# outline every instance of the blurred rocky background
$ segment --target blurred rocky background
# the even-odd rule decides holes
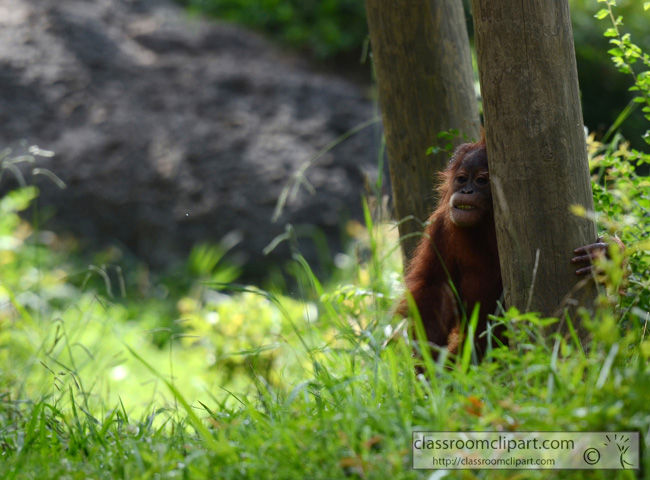
[[[267,255],[262,252],[290,223],[298,234],[300,251],[318,268],[323,248],[330,259],[343,248],[345,225],[349,219],[362,219],[361,198],[365,188],[376,181],[381,133],[367,88],[328,73],[319,73],[308,61],[243,28],[234,25],[190,18],[181,6],[163,0],[0,0],[0,145],[19,153],[24,145],[35,145],[55,153],[53,157],[39,157],[36,166],[54,172],[68,187],[62,190],[45,175],[25,179],[41,188],[40,206],[45,212],[51,205],[57,210],[47,225],[59,232],[69,231],[94,249],[113,242],[156,268],[184,261],[195,244],[228,238],[249,276],[262,278],[271,264],[280,264],[291,256],[286,241]],[[280,216],[274,221],[274,210],[293,177],[311,160],[299,188],[288,199]],[[5,190],[16,182],[5,168],[2,185]],[[341,136],[364,124],[360,131],[332,147]]]
[[[371,99],[372,77],[367,56],[367,36],[363,0],[329,0],[321,3],[298,0],[131,0],[0,0],[0,148],[11,147],[16,155],[33,143],[56,154],[39,158],[36,166],[53,172],[68,185],[63,191],[45,175],[26,179],[43,190],[39,207],[48,220],[44,226],[59,232],[72,232],[91,251],[111,244],[158,269],[185,261],[194,244],[212,242],[238,243],[229,254],[245,264],[249,279],[265,278],[270,268],[284,264],[292,255],[286,241],[265,256],[263,250],[293,225],[303,254],[312,265],[324,272],[344,247],[348,219],[362,220],[361,198],[383,169],[383,196],[388,192],[386,167],[379,167],[381,127],[375,120],[378,111]],[[601,5],[594,0],[570,0],[585,120],[585,124],[601,138],[616,132],[607,130],[625,117],[620,133],[638,143],[646,125],[629,92],[630,78],[617,72],[607,56],[608,40],[602,34],[611,22],[593,19]],[[623,32],[647,50],[650,46],[647,13],[639,0],[620,0],[616,12],[624,16]],[[16,183],[5,161],[0,189],[6,190]],[[297,186],[276,219],[273,212],[291,185]],[[470,12],[466,7],[470,37],[473,33]],[[336,140],[356,129],[360,130],[341,142]]]

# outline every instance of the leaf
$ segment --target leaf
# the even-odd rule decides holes
[[[595,17],[600,20],[604,19],[605,18],[609,15],[609,11],[606,9],[602,9],[596,13]]]
[[[608,53],[614,57],[622,57],[623,55],[623,54],[622,50],[618,48],[616,48],[608,50]]]
[[[464,373],[468,371],[471,359],[471,355],[474,345],[474,339],[477,329],[479,313],[480,304],[476,303],[468,322],[469,323],[467,331],[467,335],[464,341],[464,344],[462,352],[461,365],[461,369]]]

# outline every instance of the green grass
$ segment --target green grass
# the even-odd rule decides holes
[[[227,263],[228,242],[195,248],[185,269],[160,280],[138,266],[111,267],[121,255],[113,248],[98,254],[92,267],[79,268],[74,242],[36,229],[18,215],[37,204],[37,191],[29,186],[0,198],[0,479],[239,479],[243,478],[474,479],[625,479],[650,478],[650,341],[648,333],[650,318],[650,181],[637,173],[650,163],[650,155],[632,149],[614,132],[610,143],[588,142],[598,226],[603,231],[618,234],[628,248],[601,264],[609,294],[601,295],[596,312],[575,319],[591,332],[591,340],[583,344],[573,335],[548,334],[548,326],[558,321],[510,309],[501,319],[510,337],[510,348],[494,348],[480,365],[473,362],[467,349],[459,359],[415,359],[412,353],[419,343],[408,337],[405,321],[391,314],[402,284],[398,243],[393,225],[376,223],[366,203],[366,226],[350,225],[356,239],[347,268],[336,273],[338,281],[322,284],[296,251],[299,299],[233,283],[238,271]],[[411,431],[639,431],[642,439],[643,471],[415,471],[411,469]],[[648,74],[637,72],[634,85],[650,119]],[[634,46],[620,36],[622,68],[632,69]],[[15,171],[16,160],[0,154],[0,171]],[[624,296],[617,295],[623,282],[627,284]],[[425,374],[416,375],[416,362]]]
[[[644,291],[633,283],[630,291],[640,293],[622,320],[621,312],[605,301],[594,319],[585,318],[595,338],[585,349],[571,338],[543,334],[547,320],[510,310],[505,317],[513,348],[494,350],[488,360],[476,366],[467,356],[448,366],[426,361],[426,374],[417,376],[402,322],[389,313],[399,291],[399,255],[393,226],[373,224],[369,214],[367,231],[361,233],[344,283],[323,286],[304,263],[303,301],[249,287],[233,287],[228,295],[214,289],[214,283],[198,275],[183,291],[162,299],[109,299],[104,281],[79,283],[68,272],[67,251],[51,249],[52,236],[34,234],[16,215],[34,198],[34,190],[12,193],[0,203],[7,247],[0,251],[4,275],[0,295],[0,468],[6,479],[51,478],[428,478],[431,473],[411,470],[410,442],[413,429],[458,431],[469,430],[638,430],[646,441],[650,425],[650,342],[639,324]],[[433,478],[549,478],[542,472],[470,471],[438,475]],[[552,478],[637,478],[629,472],[564,472],[559,472]],[[157,316],[175,309],[176,329],[155,325],[171,323]],[[649,254],[639,249],[630,259],[634,268]],[[167,334],[166,342],[154,341],[154,334]]]

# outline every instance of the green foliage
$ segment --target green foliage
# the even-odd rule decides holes
[[[302,49],[306,49],[319,58],[331,57],[337,53],[360,49],[367,34],[367,28],[363,1],[354,0],[180,0],[193,11],[200,12],[255,28],[286,44]]]
[[[646,446],[650,443],[650,339],[647,326],[650,316],[650,181],[639,173],[650,163],[650,158],[615,135],[610,143],[588,142],[599,228],[622,239],[627,247],[599,263],[610,292],[601,296],[597,312],[574,319],[590,333],[591,342],[581,343],[571,323],[568,336],[550,332],[559,320],[511,309],[492,321],[504,325],[511,346],[495,345],[481,364],[474,363],[467,348],[458,359],[442,356],[436,361],[420,347],[424,337],[421,323],[415,322],[415,340],[403,320],[390,313],[400,293],[399,240],[394,226],[374,221],[370,204],[365,204],[366,228],[358,226],[343,282],[323,285],[296,251],[297,266],[304,272],[303,299],[298,300],[246,286],[222,285],[236,279],[237,269],[229,265],[227,252],[235,239],[227,238],[218,245],[196,247],[183,270],[160,282],[139,270],[124,277],[124,288],[113,288],[114,277],[104,264],[81,272],[69,259],[75,245],[32,227],[18,216],[38,200],[35,188],[20,189],[0,199],[0,474],[6,479],[75,478],[120,479],[181,478],[344,478],[385,479],[446,478],[535,479],[550,478],[545,471],[413,472],[410,453],[412,430],[467,431],[639,431]],[[646,447],[642,472],[555,471],[552,478],[629,479],[650,473],[650,458]],[[633,65],[635,47],[617,35],[615,61]],[[636,94],[647,99],[646,73],[636,71]],[[117,254],[104,252],[98,258],[113,261]],[[422,360],[413,356],[414,349],[423,352]],[[426,374],[416,375],[416,362]]]
[[[572,338],[546,334],[548,325],[558,321],[510,310],[503,317],[514,349],[495,348],[486,361],[478,365],[463,357],[446,366],[429,360],[426,376],[418,376],[403,325],[389,314],[395,293],[393,273],[399,261],[395,232],[383,225],[372,225],[372,231],[356,247],[361,259],[372,250],[376,258],[360,262],[349,284],[330,289],[311,279],[323,295],[312,305],[306,322],[301,305],[251,288],[219,301],[182,307],[192,337],[179,337],[173,351],[163,355],[147,346],[138,328],[125,335],[130,324],[116,305],[79,302],[75,313],[60,320],[66,335],[53,336],[20,361],[31,365],[18,378],[40,377],[40,389],[32,380],[21,390],[8,380],[8,371],[19,364],[12,355],[20,348],[12,341],[4,342],[0,378],[0,432],[5,478],[97,478],[101,479],[194,478],[428,478],[431,472],[411,471],[410,444],[412,430],[636,430],[647,433],[650,423],[647,399],[650,392],[650,342],[639,329],[621,331],[611,311],[603,308],[591,322],[595,341],[585,350]],[[206,367],[193,360],[204,356],[203,338],[253,336],[256,322],[273,326],[268,338],[275,338],[273,372],[251,366],[247,382],[228,382],[219,376],[220,361],[211,365],[210,376],[197,375]],[[112,328],[98,331],[99,345],[75,334],[83,328],[74,321],[79,312],[86,312],[85,335],[96,329],[96,320],[111,318]],[[554,478],[631,478],[623,472],[557,472]],[[48,322],[30,319],[31,338],[47,329]],[[518,478],[521,472],[491,471],[489,479]],[[130,372],[109,389],[106,380],[121,368]],[[213,312],[222,305],[216,324],[230,329],[215,333]],[[102,348],[119,354],[103,364]],[[526,471],[526,478],[548,478],[544,472]],[[464,472],[462,478],[485,478],[481,472]],[[144,397],[148,401],[136,414],[133,409]],[[2,333],[15,339],[22,335],[7,329]],[[192,385],[201,379],[207,390]]]
[[[610,144],[595,142],[593,134],[589,139],[588,148],[593,179],[594,197],[598,220],[601,228],[611,234],[618,234],[627,247],[626,254],[629,258],[629,286],[622,303],[627,309],[626,320],[637,326],[647,321],[647,313],[650,309],[650,225],[648,214],[650,210],[650,179],[638,172],[647,172],[650,164],[650,154],[630,147],[619,134],[615,134]],[[632,42],[630,35],[622,33],[620,29],[623,23],[622,17],[615,16],[613,8],[617,3],[612,0],[598,0],[607,6],[596,14],[597,18],[609,20],[613,25],[604,32],[614,46],[609,52],[613,62],[621,72],[631,76],[634,82],[630,90],[635,94],[634,103],[643,106],[644,117],[650,121],[650,56]],[[613,269],[613,288],[617,289],[624,279]],[[650,133],[647,129],[643,139],[650,144]]]
[[[582,104],[585,123],[601,137],[605,134],[607,127],[617,123],[617,118],[626,117],[624,124],[615,126],[630,140],[635,147],[640,148],[643,144],[641,136],[647,127],[642,115],[635,107],[628,89],[630,84],[629,79],[619,74],[603,54],[608,47],[608,39],[603,36],[603,28],[599,22],[594,22],[594,15],[602,15],[602,4],[592,0],[570,0],[575,45],[582,98]],[[616,8],[617,14],[625,17],[625,30],[633,36],[641,47],[647,50],[650,46],[650,37],[646,35],[649,17],[639,0],[618,0]]]
[[[453,152],[455,144],[464,143],[472,140],[473,139],[468,139],[466,133],[461,137],[460,131],[457,129],[450,129],[452,130],[439,132],[436,137],[441,145],[444,141],[444,146],[433,146],[427,149],[427,155],[432,154],[436,154],[444,152],[451,155]]]
[[[627,294],[623,302],[631,309],[630,314],[636,312],[638,307],[642,316],[650,310],[650,285],[648,281],[650,277],[650,225],[648,214],[650,210],[650,179],[646,176],[640,176],[637,172],[645,165],[650,164],[650,155],[630,148],[620,137],[616,136],[613,143],[606,145],[593,141],[593,134],[588,144],[591,169],[593,173],[593,186],[595,206],[598,213],[596,217],[601,229],[611,235],[617,234],[626,246],[626,254],[629,258],[629,271]],[[613,289],[617,289],[623,281],[620,271],[615,275]]]
[[[358,233],[346,284],[323,286],[303,261],[303,270],[317,295],[312,302],[296,301],[250,287],[230,286],[230,296],[216,290],[210,280],[221,259],[219,253],[202,247],[192,256],[187,268],[204,280],[189,287],[182,296],[158,301],[173,304],[181,329],[162,351],[153,344],[146,325],[151,303],[114,302],[94,290],[80,290],[60,274],[31,286],[27,297],[17,283],[2,282],[9,305],[0,312],[0,443],[4,478],[91,478],[106,479],[187,478],[428,478],[431,472],[411,471],[410,444],[412,430],[567,430],[571,431],[624,430],[649,431],[650,421],[647,399],[650,392],[650,341],[642,328],[623,325],[618,310],[606,301],[593,318],[580,319],[592,331],[593,341],[584,349],[575,336],[548,335],[549,327],[558,321],[510,309],[500,320],[509,335],[511,348],[494,347],[484,362],[475,364],[468,353],[457,359],[426,359],[424,375],[416,375],[410,340],[403,320],[390,314],[399,292],[399,248],[394,226],[374,223],[366,205],[368,230]],[[632,206],[638,192],[628,191],[629,202],[606,202],[622,196],[635,180],[617,156],[622,174],[597,194],[609,213],[598,216],[602,224],[642,212]],[[14,238],[27,227],[15,214],[28,206],[34,190],[12,193],[0,206],[7,222],[0,232]],[[32,241],[27,237],[20,248],[12,247],[14,262],[4,264],[10,278],[23,279],[35,265],[27,246]],[[625,472],[557,472],[554,478],[630,478]],[[40,251],[41,279],[67,267],[57,264],[58,255]],[[630,268],[638,273],[646,256],[631,240]],[[66,285],[67,302],[52,302],[46,294],[53,284]],[[520,472],[490,471],[490,479],[518,478]],[[622,223],[620,234],[628,241],[637,222]],[[594,172],[603,160],[611,157],[592,153]],[[548,478],[544,471],[526,471],[526,478]],[[485,478],[481,472],[464,472],[462,478]],[[635,318],[642,317],[643,300],[637,300]],[[633,280],[630,289],[638,292],[642,282]],[[599,153],[603,147],[592,143],[592,150]]]
[[[633,103],[643,105],[643,111],[645,119],[650,121],[650,71],[646,70],[639,73],[635,72],[634,65],[641,61],[642,66],[646,68],[650,68],[650,55],[644,53],[640,47],[632,42],[630,33],[623,34],[620,29],[623,24],[623,19],[621,16],[615,17],[612,8],[617,3],[613,0],[597,0],[605,3],[607,8],[601,10],[595,15],[599,19],[610,18],[612,22],[613,27],[607,29],[604,35],[610,38],[610,43],[616,46],[609,50],[613,62],[620,72],[631,75],[634,81],[634,85],[629,90],[636,93],[633,99]],[[646,131],[644,138],[650,145],[650,132]]]

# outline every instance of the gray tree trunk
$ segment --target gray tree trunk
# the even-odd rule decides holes
[[[439,132],[456,129],[470,140],[478,138],[480,128],[466,24],[461,0],[365,0],[384,127],[393,193],[395,214],[398,220],[412,216],[419,221],[403,221],[399,226],[404,256],[408,260],[419,240],[422,226],[432,211],[436,201],[433,188],[437,172],[445,168],[450,156],[444,152],[426,156],[427,148],[434,146],[444,146],[447,140],[441,141],[436,137]]]
[[[596,291],[587,287],[576,293],[577,276],[570,262],[573,249],[596,241],[597,233],[593,222],[573,215],[570,211],[571,205],[579,205],[593,212],[593,201],[587,157],[568,0],[492,0],[488,1],[472,0],[491,180],[501,267],[507,304],[523,310],[539,311],[552,316],[570,293],[587,305]]]

